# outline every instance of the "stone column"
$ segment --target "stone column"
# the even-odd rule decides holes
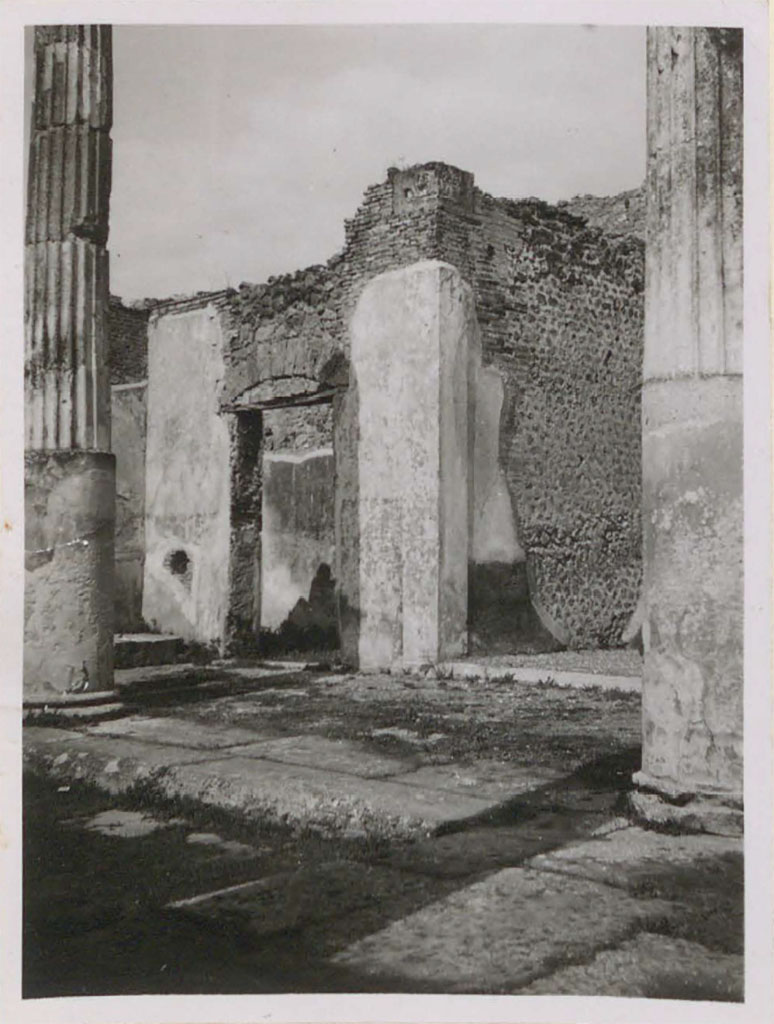
[[[648,29],[648,126],[646,305],[643,399],[644,665],[643,698],[643,768],[635,778],[640,790],[632,796],[636,808],[649,816],[712,831],[737,831],[741,826],[742,762],[743,654],[742,136],[742,35],[740,30],[693,28]]]
[[[110,394],[107,363],[108,229],[111,161],[112,75],[110,26],[44,26],[35,29],[35,77],[30,148],[25,260],[25,397],[26,543],[24,695],[29,701],[112,687],[114,506],[115,498],[114,458],[110,453]]]
[[[362,669],[413,668],[464,653],[467,641],[467,585],[470,511],[469,360],[476,354],[478,341],[472,293],[453,266],[427,261],[377,277],[364,289],[351,324],[353,383],[357,392],[357,487],[351,490],[357,501],[358,563],[356,586],[357,616],[357,659]]]

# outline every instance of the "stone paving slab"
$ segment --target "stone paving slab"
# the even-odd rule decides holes
[[[637,998],[664,998],[690,1000],[739,1001],[744,1000],[744,960],[742,956],[715,952],[699,944],[658,934],[642,933],[615,949],[602,951],[588,964],[568,967],[535,981],[519,991],[519,995],[541,995],[613,996]]]
[[[315,663],[302,661],[280,660],[264,660],[257,664],[241,664],[229,659],[216,659],[210,664],[214,667],[237,673],[246,678],[256,678],[263,675],[295,673],[315,669]]]
[[[522,866],[530,858],[541,852],[589,834],[599,820],[597,815],[544,812],[505,826],[479,826],[397,846],[381,856],[379,861],[402,869],[441,878],[457,878],[479,875],[505,867]]]
[[[538,855],[528,862],[529,867],[571,875],[627,888],[641,881],[643,877],[679,866],[696,864],[699,860],[730,854],[743,854],[743,840],[731,837],[704,835],[670,835],[647,830],[637,827],[628,827],[597,838]]]
[[[660,900],[637,900],[620,890],[585,880],[518,868],[506,868],[420,910],[359,941],[332,957],[330,962],[371,977],[389,979],[389,984],[405,992],[419,988],[452,993],[513,992],[558,966],[592,958],[595,952],[627,939],[634,930],[668,919],[676,911],[673,904]]]
[[[407,836],[430,832],[444,824],[480,815],[489,805],[488,801],[434,789],[403,785],[399,780],[366,778],[308,767],[238,756],[196,763],[173,765],[156,780],[161,792],[169,797],[188,797],[204,804],[238,811],[250,817],[263,816],[276,821],[299,824],[325,832],[355,835]]]
[[[38,727],[25,729],[24,756],[60,781],[86,780],[111,792],[124,792],[136,783],[152,781],[168,798],[184,797],[252,816],[265,813],[274,820],[324,831],[401,836],[426,834],[470,818],[477,818],[520,796],[531,806],[561,804],[561,811],[609,817],[611,794],[583,790],[563,792],[557,800],[551,782],[562,788],[558,772],[534,770],[510,762],[482,761],[474,765],[450,764],[417,768],[419,755],[397,756],[372,750],[355,741],[331,739],[312,734],[284,737],[268,736],[257,731],[161,716],[129,718],[100,723],[78,731]],[[518,807],[511,816],[518,820]]]
[[[153,817],[142,812],[119,809],[111,809],[98,813],[82,824],[87,831],[95,831],[103,835],[118,838],[132,839],[146,836],[162,829],[171,827],[170,823]]]
[[[223,758],[224,750],[167,746],[134,738],[100,735],[32,726],[25,731],[25,759],[40,766],[55,779],[67,782],[85,780],[111,792],[124,792],[138,782],[152,781],[161,794],[171,799],[182,797],[249,816],[267,815],[270,819],[336,833],[394,835],[404,836],[430,832],[445,823],[476,816],[489,806],[485,800],[380,778],[365,778],[319,767],[304,766],[244,756],[241,746]]]
[[[23,714],[25,725],[34,723],[42,718],[54,712],[58,720],[69,720],[74,723],[81,722],[93,722],[115,719],[125,712],[125,704],[118,702],[82,704],[71,707],[64,704],[54,705],[49,705],[41,709],[25,709]]]
[[[191,720],[171,717],[152,717],[134,715],[90,726],[86,731],[89,735],[124,737],[148,741],[166,746],[180,746],[200,750],[209,750],[254,744],[257,738],[256,730],[221,726],[209,724],[205,727]]]
[[[52,693],[50,697],[33,700],[24,700],[23,706],[25,713],[55,710],[59,713],[80,708],[87,710],[91,707],[96,709],[118,700],[118,692],[114,689],[97,691],[87,691],[83,693]]]
[[[50,777],[64,782],[87,781],[111,793],[124,792],[138,782],[148,780],[172,766],[204,760],[212,754],[181,747],[173,748],[126,738],[90,735],[51,728],[27,727],[23,739],[23,755],[25,762],[42,767]]]
[[[304,689],[285,687],[267,687],[253,692],[244,694],[245,700],[260,700],[270,697],[276,700],[289,700],[308,697],[309,693],[308,689]]]
[[[540,788],[563,777],[562,773],[551,769],[531,768],[507,762],[483,760],[470,764],[453,763],[441,765],[427,765],[401,777],[401,781],[408,785],[415,785],[462,794],[469,794],[486,800],[493,804],[499,803],[514,797]]]
[[[337,919],[365,907],[393,901],[399,892],[404,898],[413,891],[419,898],[423,890],[422,882],[393,869],[349,861],[339,861],[307,866],[215,891],[176,901],[169,908],[216,926],[227,922],[256,937],[296,928],[302,925]]]
[[[240,751],[242,756],[259,758],[291,765],[303,766],[367,778],[376,778],[392,776],[413,772],[419,762],[414,758],[404,758],[381,754],[368,749],[361,744],[346,739],[332,739],[312,734],[306,734],[269,739],[251,744]]]
[[[32,750],[46,752],[51,748],[57,748],[57,754],[62,751],[69,750],[71,745],[83,738],[83,732],[76,730],[26,725],[22,734],[22,743],[23,749],[26,753]]]

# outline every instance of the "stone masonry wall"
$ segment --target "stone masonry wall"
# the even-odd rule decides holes
[[[561,209],[537,200],[514,201],[494,198],[474,188],[472,175],[439,163],[389,171],[387,181],[369,189],[355,217],[347,223],[345,249],[326,264],[243,288],[223,302],[224,332],[229,339],[224,397],[266,401],[345,385],[349,351],[348,320],[365,283],[379,273],[433,257],[456,265],[474,288],[485,362],[499,371],[505,392],[500,422],[500,457],[513,503],[518,537],[526,553],[530,595],[544,623],[562,643],[574,646],[617,644],[637,602],[640,574],[640,419],[639,396],[643,324],[643,245],[640,239],[640,194],[636,192],[607,200],[581,196]]]
[[[139,382],[147,379],[147,349],[149,309],[142,307],[138,308],[125,305],[119,297],[111,296],[109,302],[108,316],[107,320],[109,352],[110,384],[115,385]]]
[[[530,596],[544,624],[564,644],[574,647],[617,644],[636,605],[641,575],[640,487],[641,461],[639,384],[642,371],[644,245],[635,236],[613,236],[564,211],[535,200],[516,202],[496,199],[475,191],[473,216],[462,218],[457,210],[441,204],[439,228],[444,258],[460,267],[475,289],[485,362],[495,367],[504,379],[505,395],[501,420],[500,452],[515,511],[519,538],[526,552]]]
[[[143,305],[138,308],[125,305],[118,297],[110,296],[107,322],[111,389],[112,449],[116,459],[115,593],[115,628],[117,633],[132,632],[143,629],[142,596],[145,538],[145,484],[147,377],[148,371],[148,331],[149,309]]]
[[[449,208],[464,213],[472,201],[473,175],[442,164],[426,165],[406,183],[405,173],[391,168],[387,181],[369,188],[354,217],[345,223],[345,248],[324,265],[314,266],[255,285],[244,285],[224,302],[225,334],[229,338],[224,399],[229,402],[252,387],[256,400],[268,400],[284,394],[302,394],[305,387],[311,392],[324,385],[342,386],[347,384],[348,324],[356,303],[367,282],[378,274],[429,258],[441,258],[441,241],[438,234],[438,205],[442,195]]]
[[[643,244],[640,238],[640,192],[604,199],[580,197],[558,207],[535,200],[498,200],[475,188],[472,174],[435,162],[406,170],[390,169],[387,180],[368,189],[354,217],[345,224],[345,249],[326,263],[253,285],[190,299],[191,310],[207,304],[218,314],[224,347],[223,377],[218,389],[222,408],[271,410],[271,405],[334,397],[345,389],[349,378],[349,321],[365,284],[379,273],[427,259],[440,259],[457,267],[473,289],[485,363],[503,381],[498,450],[513,512],[512,567],[498,565],[492,577],[513,589],[513,569],[521,579],[525,554],[530,598],[544,624],[561,643],[576,647],[617,644],[637,602],[641,571],[640,532],[640,383],[643,327]],[[267,435],[265,452],[319,444],[326,430],[295,409],[296,420],[284,413],[288,436]],[[179,300],[174,309],[182,313],[188,306]]]
[[[269,410],[265,413],[263,426],[264,436],[264,453],[269,453],[279,457],[294,454],[308,454],[315,449],[331,447],[333,434],[332,407],[330,402],[305,406],[293,406]]]
[[[556,206],[565,212],[584,219],[588,226],[601,228],[610,234],[632,235],[644,241],[645,237],[646,196],[644,186],[638,189],[630,190],[611,197],[601,197],[589,195],[580,195],[566,201],[559,201]]]

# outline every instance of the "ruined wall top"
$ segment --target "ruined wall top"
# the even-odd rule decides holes
[[[641,187],[610,196],[578,195],[569,200],[562,200],[557,203],[558,207],[576,216],[584,219],[589,226],[598,227],[610,234],[632,236],[644,241],[645,237],[646,197],[645,187]]]
[[[494,198],[475,187],[473,174],[438,161],[402,169],[390,168],[384,181],[368,187],[354,216],[345,222],[345,247],[326,262],[267,279],[264,283],[154,302],[150,321],[213,304],[222,315],[228,351],[223,403],[244,402],[258,405],[345,384],[349,318],[362,288],[374,275],[426,259],[443,259],[458,267],[477,290],[485,342],[490,352],[505,343],[509,326],[495,311],[503,304],[502,288],[491,288],[492,274],[486,266],[507,262],[496,274],[529,276],[554,275],[571,286],[593,273],[604,273],[636,292],[642,291],[642,242],[634,230],[624,230],[621,213],[627,214],[626,196],[607,200],[584,197],[581,205],[555,206],[534,198],[519,200]],[[609,230],[609,223],[617,217],[616,230]]]

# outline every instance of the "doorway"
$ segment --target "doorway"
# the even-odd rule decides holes
[[[283,653],[338,650],[339,638],[335,592],[334,463],[332,401],[304,402],[264,410],[262,465],[263,494],[260,545],[260,646],[265,653]]]

